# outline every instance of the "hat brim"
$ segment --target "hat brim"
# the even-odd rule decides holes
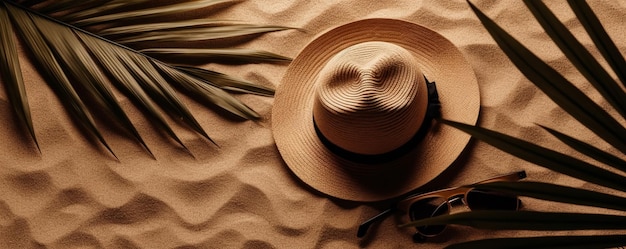
[[[306,184],[315,189],[330,196],[346,200],[370,202],[393,198],[424,185],[447,169],[463,151],[470,139],[469,135],[448,126],[434,124],[420,143],[407,154],[384,163],[375,165],[353,162],[335,154],[326,148],[316,134],[313,122],[312,111],[315,94],[315,81],[318,73],[333,56],[349,46],[368,41],[376,41],[389,42],[400,46],[413,53],[427,79],[436,83],[440,101],[442,118],[474,125],[478,118],[480,106],[480,98],[477,80],[472,68],[457,48],[448,40],[434,31],[416,24],[396,19],[365,19],[340,26],[323,33],[311,41],[296,57],[288,67],[275,95],[272,113],[272,128],[275,142],[283,159],[291,171]]]

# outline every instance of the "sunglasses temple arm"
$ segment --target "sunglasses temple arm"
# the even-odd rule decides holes
[[[357,237],[361,238],[365,236],[365,235],[369,229],[370,226],[377,221],[382,220],[392,214],[395,209],[391,208],[386,210],[371,218],[359,225],[357,233]]]

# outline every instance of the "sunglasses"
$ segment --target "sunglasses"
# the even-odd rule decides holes
[[[371,225],[377,221],[385,218],[394,212],[399,211],[403,212],[410,221],[414,221],[426,218],[449,214],[453,204],[460,202],[468,206],[470,210],[518,210],[521,205],[521,200],[516,196],[494,191],[482,190],[474,187],[474,185],[492,182],[505,181],[517,181],[526,177],[525,171],[519,171],[513,173],[496,177],[460,187],[449,188],[410,196],[400,201],[391,208],[371,218],[360,225],[357,234],[358,237],[363,237]],[[442,233],[445,229],[447,225],[416,226],[416,232],[413,237],[414,242],[420,242],[427,238],[436,236]]]

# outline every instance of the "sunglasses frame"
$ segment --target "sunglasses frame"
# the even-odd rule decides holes
[[[456,200],[454,197],[462,196],[462,200],[465,205],[467,205],[465,200],[467,195],[470,191],[475,189],[475,185],[493,182],[509,181],[511,182],[523,179],[527,176],[525,171],[523,170],[503,175],[480,181],[472,184],[433,191],[421,194],[417,194],[406,197],[397,203],[391,208],[386,210],[362,223],[359,227],[357,233],[357,237],[363,237],[371,225],[376,221],[384,218],[398,210],[409,216],[409,210],[412,204],[420,200],[428,198],[436,197],[444,199],[446,204],[450,208],[450,203]],[[439,235],[440,233],[433,235],[422,234],[419,230],[416,233],[424,237],[433,237]],[[519,208],[519,200],[516,210]],[[412,217],[408,217],[410,221]]]
[[[525,171],[519,171],[508,174],[499,176],[485,180],[481,181],[468,185],[443,189],[421,194],[410,196],[402,200],[396,204],[396,208],[403,212],[408,213],[409,209],[413,203],[427,198],[438,197],[448,200],[453,197],[457,196],[461,196],[465,197],[469,191],[475,189],[475,185],[488,183],[492,182],[509,181],[511,182],[520,180],[526,177]],[[465,202],[465,198],[463,198],[463,202],[467,205]]]

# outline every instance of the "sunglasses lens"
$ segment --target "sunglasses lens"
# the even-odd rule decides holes
[[[434,197],[432,198],[427,198],[417,201],[410,206],[409,211],[409,215],[412,221],[446,214],[450,213],[449,212],[449,206],[446,199],[438,197]],[[425,236],[434,236],[439,234],[445,229],[445,225],[435,225],[433,226],[426,226],[416,227],[419,233]]]
[[[510,195],[498,192],[481,190],[473,189],[468,192],[465,200],[469,208],[473,210],[517,210],[519,201],[518,197],[514,195]]]

